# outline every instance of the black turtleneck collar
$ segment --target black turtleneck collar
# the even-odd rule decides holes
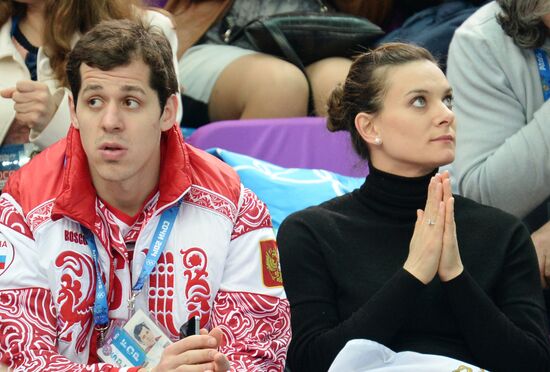
[[[375,168],[369,162],[369,174],[360,189],[355,192],[362,202],[382,215],[391,219],[395,219],[414,222],[416,219],[416,209],[425,209],[428,187],[431,177],[437,173],[438,169],[424,176],[416,177],[404,177],[384,172]]]

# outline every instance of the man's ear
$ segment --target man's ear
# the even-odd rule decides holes
[[[172,94],[167,100],[165,105],[160,119],[161,121],[161,131],[165,131],[171,128],[175,124],[178,106],[178,100],[176,95]]]
[[[73,95],[69,91],[68,95],[70,112],[70,117],[72,125],[77,129],[79,129],[79,125],[78,120],[76,115],[76,111],[74,99]]]
[[[373,145],[381,145],[381,139],[378,130],[374,122],[374,116],[375,115],[363,112],[361,112],[356,115],[355,120],[355,127],[360,135],[366,143]]]

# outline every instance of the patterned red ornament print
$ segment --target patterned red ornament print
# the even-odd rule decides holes
[[[101,365],[84,366],[80,364],[76,364],[56,352],[56,333],[55,328],[56,320],[55,309],[53,305],[50,291],[42,288],[26,289],[6,290],[0,292],[0,350],[3,350],[0,361],[12,368],[24,371],[102,371],[111,370],[111,366],[105,364]]]
[[[226,217],[233,222],[236,217],[236,206],[228,199],[207,189],[196,186],[192,186],[189,191],[184,197],[184,203],[192,204],[204,208],[212,210]]]
[[[51,218],[51,213],[54,203],[54,198],[41,204],[30,211],[27,215],[28,226],[30,227],[30,230],[34,232],[40,225],[50,220]]]
[[[231,239],[232,240],[251,231],[264,228],[271,228],[272,224],[270,215],[266,206],[253,192],[245,188],[243,197],[244,199],[241,208],[239,212],[237,221],[234,227]]]
[[[152,314],[163,327],[169,332],[172,339],[178,338],[179,331],[175,323],[173,315],[173,309],[175,293],[174,290],[175,275],[174,270],[174,255],[170,252],[165,252],[160,256],[156,266],[149,278],[149,290],[148,295],[149,309]],[[147,253],[147,248],[142,252],[145,256]]]
[[[186,278],[185,296],[187,299],[187,308],[190,318],[197,315],[201,320],[201,327],[205,327],[210,322],[210,300],[211,290],[209,282],[205,279],[208,277],[207,267],[208,261],[205,251],[197,247],[193,247],[186,250],[181,250],[183,263],[185,269],[183,274]]]
[[[90,257],[70,251],[66,251],[59,255],[55,261],[55,265],[63,271],[61,278],[61,288],[58,295],[57,302],[59,310],[58,319],[58,336],[60,340],[69,343],[73,341],[73,336],[77,336],[75,346],[78,353],[82,352],[86,349],[89,334],[93,325],[92,308],[95,296],[95,279],[92,259]]]
[[[0,199],[0,223],[16,231],[17,231],[31,239],[34,239],[32,234],[27,225],[22,215],[18,211],[13,204],[4,197]]]
[[[288,300],[264,295],[240,292],[219,292],[215,300],[212,318],[212,327],[219,326],[224,334],[224,345],[220,348],[221,352],[231,356],[232,370],[277,371],[284,371],[286,356],[286,347],[290,341],[291,336],[290,327],[290,317]]]

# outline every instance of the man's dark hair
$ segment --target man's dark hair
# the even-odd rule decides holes
[[[150,330],[148,326],[143,322],[138,324],[134,327],[134,336],[136,340],[142,341],[140,337],[141,332],[144,328],[148,330]]]
[[[91,67],[107,71],[120,66],[129,65],[132,61],[141,59],[150,69],[149,84],[157,93],[162,112],[168,98],[173,94],[177,93],[178,85],[174,67],[172,50],[168,41],[161,31],[138,22],[127,20],[108,20],[100,23],[94,27],[79,40],[69,55],[67,66],[67,75],[76,106],[81,83],[80,67],[83,63]]]

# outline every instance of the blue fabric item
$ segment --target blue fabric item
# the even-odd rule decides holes
[[[456,29],[472,14],[480,7],[465,0],[457,1],[447,1],[439,5],[425,9],[411,16],[397,29],[378,39],[377,44],[389,42],[405,42],[417,44],[427,49],[438,59],[444,70],[445,68],[449,45]]]
[[[15,38],[20,45],[28,52],[26,57],[24,61],[29,71],[31,76],[31,80],[37,81],[37,60],[38,48],[31,44],[19,29],[19,25],[20,17],[15,15],[12,19],[11,36]]]
[[[543,91],[544,100],[547,101],[550,99],[550,68],[549,63],[548,56],[544,50],[538,47],[535,51],[536,58],[542,85]]]
[[[195,133],[196,128],[182,127],[180,127],[181,129],[182,134],[185,139],[187,139],[194,131]]]
[[[268,206],[272,219],[273,227],[276,232],[282,222],[289,214],[302,209],[319,204],[334,197],[343,195],[361,186],[365,178],[359,178],[344,176],[331,172],[317,169],[285,168],[251,157],[216,148],[206,150],[211,154],[217,157],[235,169],[239,175],[244,186],[250,189]]]

